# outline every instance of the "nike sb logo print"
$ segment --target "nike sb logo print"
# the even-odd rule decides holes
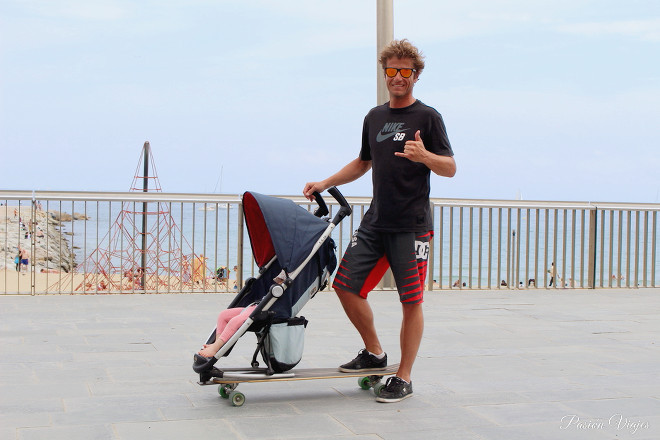
[[[394,141],[402,141],[405,137],[405,133],[402,132],[410,129],[404,127],[403,129],[404,123],[398,123],[394,122],[392,123],[386,123],[377,135],[376,140],[377,142],[381,142],[392,137]]]

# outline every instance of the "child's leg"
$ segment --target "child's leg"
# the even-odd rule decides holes
[[[246,308],[242,310],[239,314],[232,317],[222,331],[217,337],[223,340],[223,341],[227,341],[231,336],[233,336],[240,327],[247,319],[252,311],[257,306],[255,305]]]
[[[216,329],[216,338],[213,344],[206,345],[198,353],[203,356],[208,357],[214,356],[229,338],[233,335],[249,316],[249,315],[256,305],[245,308],[236,308],[226,309],[221,312],[218,317],[218,321]]]
[[[208,357],[214,356],[224,344],[226,340],[221,338],[221,334],[224,330],[231,319],[239,315],[243,310],[243,308],[230,308],[219,312],[216,329],[216,336],[215,341],[211,344],[204,344],[203,348],[197,353],[203,356]]]
[[[220,312],[218,316],[217,324],[216,329],[216,335],[220,335],[227,325],[231,319],[240,314],[245,308],[234,308],[226,309]]]

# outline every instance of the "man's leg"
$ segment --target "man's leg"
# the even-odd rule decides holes
[[[403,233],[390,235],[386,247],[386,254],[391,262],[392,271],[397,285],[402,307],[402,320],[400,336],[401,358],[397,376],[410,383],[412,368],[418,352],[423,334],[424,322],[422,304],[427,268],[427,263],[432,232],[426,233]]]
[[[401,361],[396,375],[388,378],[385,386],[381,389],[376,398],[376,402],[389,403],[398,402],[413,395],[413,391],[411,377],[411,371],[420,345],[424,327],[422,307],[421,304],[402,303],[403,317],[400,336],[401,352]]]
[[[339,370],[345,372],[379,371],[385,369],[387,365],[387,357],[382,348],[375,327],[373,312],[366,298],[368,293],[376,286],[389,266],[385,257],[380,234],[360,227],[354,234],[350,245],[347,249],[336,273],[333,286],[347,316],[362,338],[365,348],[360,351],[355,359],[339,366]]]
[[[383,352],[375,329],[373,312],[367,300],[355,294],[340,289],[335,287],[339,299],[347,316],[362,338],[368,352],[378,355]]]
[[[408,304],[402,303],[403,317],[400,336],[401,354],[401,360],[397,376],[410,383],[411,377],[411,371],[419,349],[423,333],[424,325],[424,320],[422,306],[421,304]]]

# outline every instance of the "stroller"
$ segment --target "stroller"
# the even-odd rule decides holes
[[[318,207],[313,214],[289,200],[248,192],[243,194],[243,207],[254,258],[259,268],[258,277],[247,279],[244,286],[227,308],[245,307],[257,303],[248,318],[213,357],[207,358],[198,354],[194,355],[193,370],[200,375],[200,385],[209,384],[213,378],[222,378],[229,374],[252,377],[274,377],[295,367],[301,361],[304,342],[304,330],[308,321],[298,314],[309,300],[319,291],[324,289],[337,264],[334,241],[330,237],[332,230],[347,216],[351,214],[351,208],[337,188],[333,187],[327,190],[339,202],[340,208],[332,220],[323,217],[329,214],[327,205],[319,193],[314,193]],[[257,346],[252,359],[251,368],[218,368],[214,366],[220,358],[229,354],[241,336],[249,331],[257,335]],[[207,339],[207,344],[214,343],[216,335],[215,329]],[[260,353],[266,366],[260,368],[257,358]]]

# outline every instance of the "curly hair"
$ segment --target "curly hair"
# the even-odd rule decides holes
[[[411,42],[406,39],[402,39],[400,40],[394,40],[384,47],[380,53],[380,57],[379,61],[384,70],[386,66],[387,60],[391,58],[399,58],[403,59],[406,58],[412,60],[413,64],[413,67],[417,72],[418,77],[424,68],[425,65],[424,60],[424,55]]]

